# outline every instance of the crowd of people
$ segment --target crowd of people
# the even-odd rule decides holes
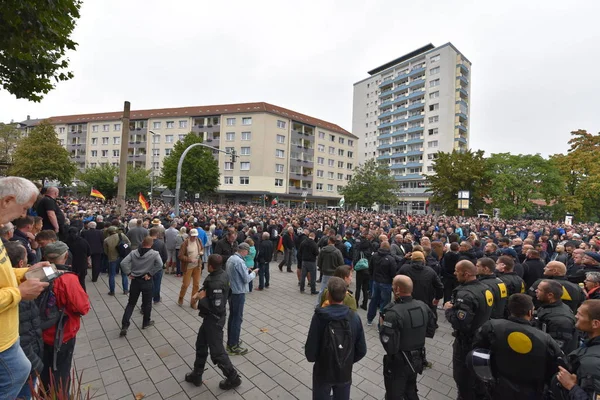
[[[7,327],[0,336],[0,368],[7,365],[12,374],[0,373],[0,398],[30,398],[38,374],[41,378],[38,386],[47,391],[53,381],[68,386],[73,351],[80,319],[90,308],[85,282],[96,282],[102,273],[108,274],[109,296],[128,295],[128,301],[120,326],[122,338],[127,335],[135,306],[141,296],[142,330],[154,325],[151,305],[161,302],[161,282],[165,273],[182,279],[177,305],[197,310],[203,320],[196,343],[196,363],[184,380],[200,386],[208,353],[226,377],[219,385],[224,390],[239,386],[242,380],[229,358],[249,352],[240,335],[247,292],[270,288],[270,265],[296,276],[299,292],[314,295],[315,310],[305,347],[307,360],[314,363],[313,398],[349,399],[353,364],[368,352],[358,308],[366,310],[366,327],[376,324],[384,350],[383,373],[387,399],[417,399],[417,375],[430,365],[425,352],[425,338],[436,334],[438,312],[443,313],[454,330],[453,371],[460,399],[541,398],[551,391],[556,398],[588,399],[600,390],[600,346],[594,346],[600,333],[600,224],[591,223],[567,224],[551,221],[507,220],[423,215],[401,215],[350,210],[325,210],[237,204],[181,203],[179,216],[174,214],[171,205],[155,200],[146,211],[136,202],[128,202],[122,213],[114,202],[83,198],[61,198],[53,186],[41,191],[27,180],[12,177],[0,179],[0,323]],[[53,264],[58,271],[52,278],[38,279],[25,274]],[[480,367],[488,359],[489,377]],[[357,285],[354,294],[348,289],[354,279]],[[223,345],[223,330],[227,328],[227,343]]]

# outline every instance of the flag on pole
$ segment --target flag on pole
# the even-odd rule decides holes
[[[281,235],[278,242],[277,249],[278,252],[284,252],[284,249],[282,235]]]
[[[342,196],[342,197],[339,201],[339,202],[338,206],[340,207],[344,207],[345,201],[344,196]]]
[[[140,191],[138,198],[138,200],[145,212],[147,212],[149,208],[149,204],[148,202],[142,193]]]
[[[79,205],[79,202],[75,200],[72,201],[68,204],[73,205]]]
[[[96,189],[92,188],[91,191],[90,196],[92,197],[101,198],[102,200],[106,200],[104,195]]]
[[[272,200],[271,204],[273,205],[277,205],[278,203],[278,197],[276,197]]]

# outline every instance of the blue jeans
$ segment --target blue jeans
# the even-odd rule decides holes
[[[378,282],[373,282],[373,290],[372,295],[367,314],[367,322],[372,322],[376,315],[378,308],[381,312],[386,305],[391,301],[392,285]]]
[[[181,262],[179,258],[179,249],[176,249],[176,273],[177,275],[181,275],[182,274],[181,269]]]
[[[243,319],[243,312],[245,301],[245,292],[240,294],[231,294],[229,298],[229,308],[230,310],[228,320],[228,327],[227,325],[228,332],[227,345],[231,347],[239,345],[240,340],[240,336]]]
[[[30,377],[32,382],[33,387],[35,387],[37,379],[36,375],[32,373],[23,386],[21,390],[17,396],[18,399],[30,400],[32,398],[32,394],[30,382]]]
[[[115,281],[116,271],[121,259],[116,259],[118,260],[109,263],[109,291],[114,294],[115,291]],[[122,282],[122,286],[124,291],[128,291],[129,284],[127,275],[126,275],[121,271]]]
[[[0,353],[0,399],[15,399],[20,392],[30,375],[31,368],[31,364],[20,346],[20,339],[18,339],[11,347]]]
[[[311,289],[311,293],[316,292],[316,284],[315,284],[317,272],[316,261],[302,261],[301,275],[300,288],[301,291],[304,291],[307,274],[310,273],[310,280],[309,284]]]
[[[317,377],[313,373],[313,400],[348,400],[350,397],[351,382],[339,384],[334,384],[319,382]]]
[[[327,275],[323,275],[321,279],[321,285],[319,293],[317,296],[316,304],[316,308],[317,307],[321,306],[320,301],[322,294],[327,287],[327,284],[329,280],[332,276]]]
[[[161,298],[160,293],[161,289],[161,285],[163,274],[163,270],[159,270],[154,276],[153,274],[153,301],[156,302],[160,302]]]
[[[259,289],[264,289],[265,287],[269,287],[270,274],[269,269],[269,262],[262,262],[260,263],[259,264]]]

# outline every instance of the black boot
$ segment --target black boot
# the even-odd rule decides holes
[[[202,372],[204,371],[199,371],[195,369],[191,372],[186,374],[185,377],[185,381],[193,384],[198,387],[202,385]]]
[[[241,385],[241,379],[238,373],[237,375],[236,373],[235,377],[231,378],[232,377],[222,380],[219,384],[220,389],[224,390],[228,390],[233,389]]]
[[[362,303],[360,307],[361,308],[364,310],[367,310],[367,303],[366,301]]]

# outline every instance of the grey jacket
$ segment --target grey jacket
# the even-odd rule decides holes
[[[138,249],[133,251],[121,261],[120,266],[123,272],[128,275],[131,274],[134,278],[143,276],[147,274],[151,276],[162,270],[163,263],[159,253],[155,250],[143,248]]]

